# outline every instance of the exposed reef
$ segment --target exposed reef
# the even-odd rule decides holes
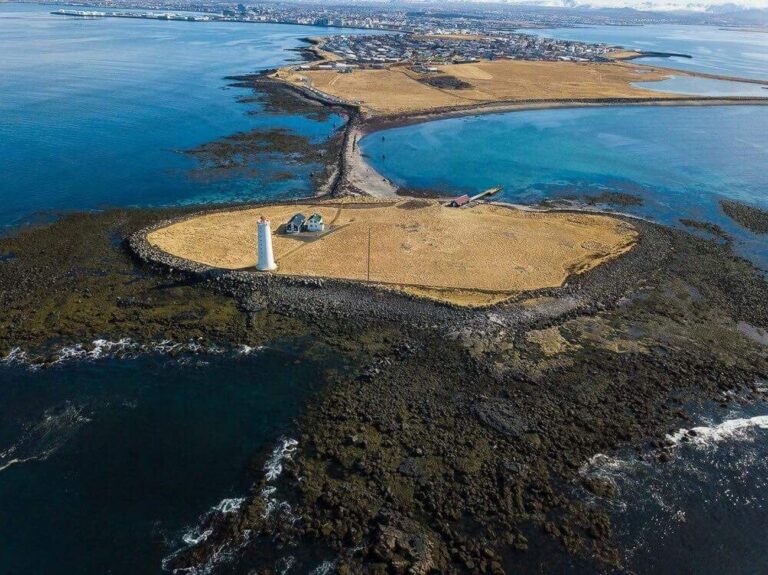
[[[727,244],[730,244],[733,240],[729,234],[718,225],[713,223],[685,218],[680,219],[680,221],[685,226],[698,231],[707,234],[713,238],[718,239]]]
[[[247,175],[257,173],[259,165],[268,157],[283,156],[286,163],[297,162],[308,163],[321,161],[324,155],[306,136],[301,136],[281,128],[264,130],[255,130],[234,134],[185,151],[187,155],[194,157],[200,164],[199,171],[236,172]]]
[[[574,207],[580,205],[593,207],[596,206],[628,207],[641,206],[644,202],[642,197],[634,194],[623,192],[605,191],[598,194],[566,194],[561,196],[543,200],[540,204],[543,207],[560,207],[569,206]]]
[[[768,210],[763,209],[740,202],[732,200],[721,200],[720,204],[723,211],[726,215],[748,230],[756,234],[768,234]]]
[[[171,567],[201,566],[222,550],[239,545],[235,566],[270,568],[290,555],[306,571],[325,558],[341,573],[486,573],[537,572],[563,567],[563,557],[574,557],[594,570],[626,567],[622,553],[613,540],[610,515],[580,499],[574,486],[584,484],[578,469],[595,454],[628,448],[663,447],[665,434],[688,423],[690,407],[709,400],[727,405],[736,391],[759,398],[758,382],[768,376],[766,348],[746,337],[740,326],[768,327],[768,284],[748,262],[733,255],[728,246],[675,230],[645,223],[640,246],[621,259],[594,270],[560,290],[530,294],[488,310],[457,310],[398,295],[325,281],[288,282],[266,275],[262,281],[226,274],[217,281],[242,300],[255,297],[261,305],[320,324],[332,317],[341,326],[377,325],[383,338],[377,352],[355,378],[336,382],[302,419],[297,443],[279,484],[258,481],[243,508],[206,526],[212,530],[208,540],[175,554]],[[552,554],[526,554],[526,549],[549,546]],[[610,495],[608,486],[594,484],[591,491]]]

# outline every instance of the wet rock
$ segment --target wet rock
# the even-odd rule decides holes
[[[515,438],[520,436],[528,430],[528,426],[524,418],[514,404],[506,400],[500,399],[485,399],[476,404],[473,409],[479,420],[492,429],[504,435]]]

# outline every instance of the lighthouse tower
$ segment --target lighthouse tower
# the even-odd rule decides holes
[[[262,215],[257,225],[258,260],[256,268],[260,271],[268,271],[275,270],[277,266],[274,260],[271,235],[270,221]]]

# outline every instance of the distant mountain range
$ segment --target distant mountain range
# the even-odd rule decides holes
[[[524,8],[567,9],[585,15],[598,14],[631,20],[638,17],[654,19],[654,14],[663,20],[675,19],[684,22],[705,23],[762,27],[768,27],[768,0],[586,0],[455,0],[448,4],[455,6],[462,3],[469,4],[493,4]],[[435,0],[388,0],[393,4],[401,3],[436,4]],[[351,0],[363,3],[379,0]]]
[[[768,13],[768,0],[741,0],[713,1],[701,0],[697,1],[681,0],[462,0],[466,2],[478,3],[497,3],[515,5],[523,5],[549,7],[584,8],[602,9],[607,8],[626,8],[643,11],[662,12],[674,11],[679,12],[706,12],[717,14],[756,10],[762,12]]]
[[[707,12],[715,14],[721,14],[755,10],[768,13],[768,0],[740,0],[736,2],[724,2],[673,0],[539,0],[538,2],[523,0],[525,3],[563,7],[579,8],[627,8],[644,11],[665,12],[674,11],[697,12]],[[506,0],[510,3],[515,3],[515,0]]]

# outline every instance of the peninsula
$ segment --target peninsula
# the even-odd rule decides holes
[[[684,73],[636,63],[637,53],[603,45],[536,40],[516,32],[497,33],[494,19],[438,31],[432,14],[417,18],[397,14],[370,21],[371,29],[392,25],[409,34],[366,41],[342,36],[310,45],[311,60],[233,80],[254,92],[240,101],[258,105],[258,113],[345,121],[323,142],[282,129],[245,131],[188,150],[209,173],[243,172],[279,150],[287,158],[280,168],[312,165],[315,196],[244,204],[117,209],[65,215],[0,238],[0,362],[12,369],[51,367],[73,358],[117,360],[156,351],[196,360],[188,373],[208,372],[213,380],[199,400],[230,393],[224,362],[238,362],[279,341],[307,341],[302,353],[279,356],[290,379],[319,385],[287,429],[280,428],[238,469],[248,484],[213,507],[199,507],[197,524],[178,532],[160,519],[145,524],[168,572],[413,573],[506,573],[631,571],[635,568],[616,527],[625,501],[612,477],[590,472],[594,461],[627,453],[649,470],[675,459],[703,411],[768,400],[768,286],[764,272],[737,254],[729,229],[687,217],[676,227],[593,206],[509,205],[492,194],[473,200],[439,188],[415,197],[377,174],[361,154],[359,140],[382,128],[450,116],[549,107],[624,105],[766,104],[768,99],[690,97],[641,89],[634,84]],[[766,210],[728,199],[718,205],[735,224],[763,235],[768,229]],[[218,21],[296,18],[297,8],[278,4],[209,18]],[[272,371],[245,366],[245,388],[259,401]],[[345,362],[301,371],[294,368],[322,347]],[[257,266],[257,231],[273,248],[277,266]],[[312,24],[335,25],[338,13],[311,5]],[[183,378],[167,388],[167,399],[184,412]],[[207,438],[220,431],[204,419],[191,421],[190,433]],[[162,426],[150,427],[150,441],[167,441]],[[206,450],[222,461],[216,442],[204,442]],[[222,364],[207,365],[205,350],[222,358]],[[211,417],[231,417],[231,411],[213,406]],[[626,206],[643,199],[616,193]],[[131,431],[117,419],[118,438]],[[371,8],[357,7],[363,24]],[[234,443],[246,451],[241,429]],[[295,394],[292,380],[280,393]],[[201,469],[194,453],[182,453]],[[35,403],[25,397],[20,413]],[[131,463],[139,449],[122,456]]]

